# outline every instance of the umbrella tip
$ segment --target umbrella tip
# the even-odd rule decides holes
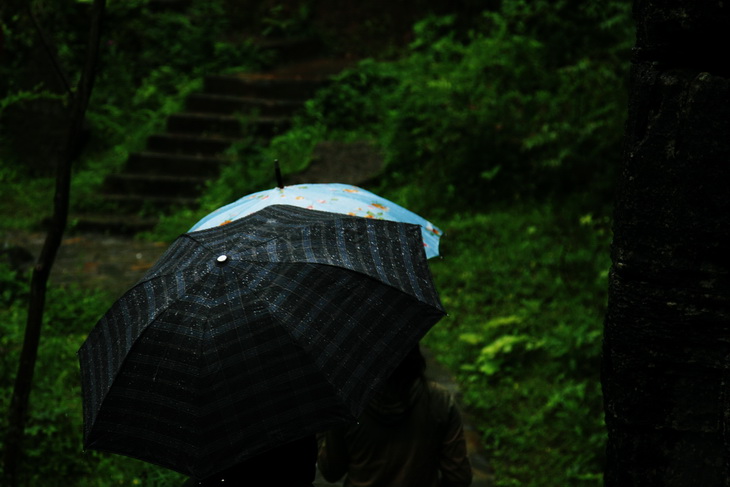
[[[277,187],[279,188],[283,188],[284,186],[280,168],[278,159],[275,159],[274,162],[276,181],[277,179]]]

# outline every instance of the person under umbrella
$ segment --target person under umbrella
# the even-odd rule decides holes
[[[417,345],[401,363],[387,381],[383,390],[374,395],[365,411],[356,424],[347,427],[333,429],[319,435],[318,467],[326,481],[335,482],[345,476],[344,487],[466,487],[472,483],[472,471],[467,452],[461,415],[451,394],[437,383],[427,381],[424,376],[426,363]]]

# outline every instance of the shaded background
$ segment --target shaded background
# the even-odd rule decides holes
[[[605,441],[599,374],[601,327],[605,310],[613,189],[625,116],[627,71],[633,36],[629,2],[525,1],[479,2],[371,2],[356,7],[335,2],[109,1],[99,75],[87,118],[87,138],[74,164],[70,225],[57,268],[51,276],[47,315],[31,402],[23,476],[29,485],[178,485],[179,476],[140,462],[81,450],[81,415],[76,350],[99,316],[168,243],[206,213],[245,194],[274,186],[271,160],[278,159],[290,181],[355,177],[359,184],[423,215],[445,230],[441,258],[430,263],[448,315],[426,338],[426,345],[454,377],[479,442],[494,473],[494,486],[599,486],[602,481]],[[55,148],[64,135],[65,90],[23,2],[7,1],[0,6],[3,36],[0,70],[0,169],[3,257],[0,278],[0,407],[6,411],[22,337],[29,266],[51,210]],[[155,137],[194,129],[169,124],[189,119],[191,98],[210,91],[211,80],[330,80],[310,91],[283,123],[262,137],[263,109],[224,114],[238,122],[233,142],[215,157],[218,172],[184,177],[196,183],[176,196],[180,204],[159,206],[138,186],[113,186],[140,174],[134,165]],[[88,20],[88,2],[32,2],[33,11],[71,88],[79,75]],[[183,164],[179,161],[150,184],[159,197],[171,176],[182,178]],[[137,207],[109,197],[120,192],[137,196]],[[105,228],[86,226],[90,213],[111,224]]]

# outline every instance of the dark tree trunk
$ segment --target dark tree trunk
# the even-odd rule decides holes
[[[3,485],[18,486],[20,465],[23,459],[23,438],[35,366],[42,328],[47,282],[66,227],[70,193],[71,167],[73,161],[79,153],[86,111],[94,83],[99,49],[100,31],[106,0],[94,0],[86,61],[77,90],[71,98],[71,111],[68,136],[57,170],[53,217],[39,258],[33,270],[25,334],[8,415],[8,428],[5,443]]]
[[[608,311],[605,322],[603,383],[608,442],[605,482],[606,487],[730,486],[730,265],[730,69],[725,55],[718,53],[730,38],[730,5],[719,1],[673,0],[662,2],[634,1],[637,41],[632,68],[630,102],[623,161],[616,205]]]

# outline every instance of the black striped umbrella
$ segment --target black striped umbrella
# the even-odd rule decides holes
[[[355,419],[362,412],[369,395],[444,313],[428,269],[419,226],[276,205],[221,227],[184,234],[178,238],[150,271],[103,315],[79,351],[84,399],[84,443],[86,447],[131,456],[198,478],[205,478],[275,446]]]

